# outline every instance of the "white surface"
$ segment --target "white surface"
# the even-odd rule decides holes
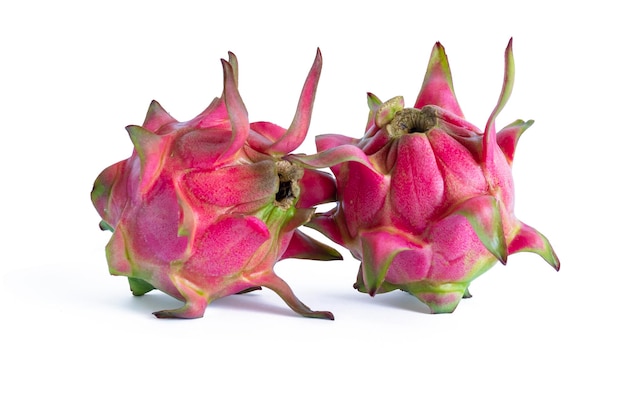
[[[456,416],[623,415],[626,362],[623,255],[625,230],[620,199],[624,189],[623,163],[624,27],[611,1],[573,2],[558,8],[547,2],[525,2],[518,6],[475,5],[482,2],[308,2],[306,7],[286,2],[222,2],[220,6],[153,1],[144,5],[58,1],[4,2],[0,9],[0,113],[2,117],[1,185],[0,378],[0,414],[8,416],[57,415],[75,416],[144,415],[323,415]],[[93,180],[103,168],[130,155],[131,145],[123,126],[141,123],[151,100],[156,98],[174,117],[186,121],[201,111],[222,89],[221,59],[231,50],[239,57],[241,93],[251,118],[289,125],[302,84],[319,45],[325,60],[309,137],[300,151],[313,151],[313,135],[333,132],[359,137],[367,118],[366,92],[371,91],[384,100],[402,94],[410,104],[418,93],[433,43],[441,40],[449,57],[458,98],[469,121],[482,126],[496,101],[502,81],[504,47],[513,35],[517,72],[513,95],[497,122],[500,127],[518,118],[537,120],[520,141],[514,169],[518,217],[548,235],[563,264],[559,274],[534,254],[513,255],[506,267],[496,266],[473,283],[472,294],[452,315],[427,315],[417,300],[398,292],[370,298],[351,289],[358,265],[347,253],[345,262],[284,261],[276,268],[307,306],[334,311],[335,322],[296,317],[270,290],[220,300],[209,306],[203,319],[188,321],[157,321],[150,312],[180,304],[162,293],[132,298],[124,278],[108,276],[103,249],[110,234],[98,230],[98,217],[88,198]]]

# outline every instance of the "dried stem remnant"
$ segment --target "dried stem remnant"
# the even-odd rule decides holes
[[[275,196],[274,204],[279,207],[286,209],[292,207],[296,199],[299,197],[300,193],[299,181],[302,177],[304,173],[303,168],[284,160],[276,161],[277,174],[279,179],[279,189]]]
[[[392,120],[386,127],[388,133],[391,139],[395,139],[401,137],[402,135],[414,133],[424,133],[435,126],[437,122],[436,110],[431,107],[424,107],[423,109],[409,108],[405,108],[397,112]]]

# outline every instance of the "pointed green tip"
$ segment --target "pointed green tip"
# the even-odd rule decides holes
[[[374,120],[377,127],[381,128],[392,121],[398,111],[404,110],[405,105],[403,96],[397,96],[379,105],[376,109]]]
[[[443,282],[421,281],[408,284],[404,290],[417,298],[428,307],[432,314],[444,314],[454,312],[461,300],[470,294],[467,290],[468,282]]]
[[[507,262],[508,252],[498,200],[494,197],[490,195],[484,195],[471,198],[460,204],[455,213],[464,216],[469,222],[477,236],[489,252],[500,262],[505,266]]]
[[[248,288],[238,292],[235,294],[240,295],[245,294],[256,291],[261,291],[263,287],[259,286],[254,286],[249,288]]]
[[[557,254],[554,254],[554,258],[551,263],[550,263],[557,272],[560,270],[560,261],[556,255]]]
[[[539,255],[558,272],[560,269],[560,261],[548,239],[542,234],[535,229],[521,222],[521,228],[511,242],[508,249],[510,253],[525,252],[531,252]]]
[[[493,156],[496,139],[495,120],[508,101],[511,95],[514,83],[515,73],[515,65],[512,47],[512,39],[511,37],[505,51],[505,72],[501,92],[498,101],[489,118],[485,127],[485,133],[483,137],[483,153],[482,158],[483,162],[489,165],[493,164]],[[488,167],[487,170],[492,170],[492,167]]]
[[[396,234],[392,231],[383,229],[362,232],[360,241],[362,249],[362,259],[360,273],[365,288],[370,296],[376,295],[386,279],[387,273],[395,257],[402,252],[412,250],[418,250],[403,236]]]
[[[228,52],[228,61],[232,69],[234,81],[235,84],[238,85],[238,60],[236,56],[233,52],[229,51]]]
[[[161,140],[160,136],[141,126],[135,125],[128,125],[126,129],[137,153],[143,164],[146,163],[147,156],[158,151]]]
[[[128,277],[129,286],[133,295],[136,296],[141,296],[155,289],[155,287],[145,281],[141,279],[132,277]]]
[[[281,157],[292,152],[301,145],[308,133],[310,125],[316,93],[321,74],[323,63],[321,52],[318,47],[316,56],[302,88],[295,114],[289,127],[285,133],[273,144],[267,148],[267,153],[275,157]]]
[[[148,130],[152,132],[156,132],[162,127],[168,124],[177,122],[177,120],[170,115],[161,105],[158,101],[154,100],[153,99],[149,107],[142,126]]]
[[[452,85],[452,79],[451,72],[447,55],[444,47],[439,41],[434,45],[429,62],[429,66],[428,71],[430,71],[438,66],[440,67],[443,74],[448,82],[451,90],[453,90]]]
[[[152,132],[141,126],[133,125],[125,127],[128,133],[139,158],[141,166],[140,169],[141,191],[144,192],[152,185],[161,171],[164,163],[165,156],[163,153],[165,145],[164,138],[159,135]]]
[[[373,132],[376,125],[375,122],[376,115],[379,108],[382,104],[382,102],[377,96],[370,92],[367,92],[367,103],[369,110],[368,118],[365,130],[365,137],[373,135]]]
[[[497,116],[504,107],[510,97],[513,88],[515,75],[515,63],[513,54],[512,43],[512,38],[510,38],[509,42],[505,51],[505,71],[502,89],[498,104],[494,110],[494,119],[496,115]]]
[[[247,139],[249,131],[249,126],[248,113],[239,92],[237,84],[237,73],[238,69],[236,59],[232,64],[221,58],[223,73],[223,90],[222,97],[224,101],[231,127],[232,134],[231,135],[230,145],[219,157],[215,163],[217,165],[221,164],[240,150],[243,146]]]
[[[534,120],[530,120],[526,121],[519,119],[506,126],[496,133],[496,137],[497,143],[504,154],[509,164],[512,165],[516,150],[518,141],[521,136],[528,128],[534,124]]]
[[[433,47],[421,88],[413,107],[420,109],[428,105],[435,105],[445,109],[460,117],[464,117],[455,95],[449,62],[443,46],[439,41]]]
[[[106,231],[107,230],[111,232],[114,232],[114,228],[105,221],[103,219],[101,222],[100,220],[99,226],[102,231]]]
[[[437,41],[434,46],[432,50],[431,55],[429,62],[429,67],[432,67],[436,65],[441,65],[446,75],[450,75],[450,71],[448,59],[446,54],[445,49],[441,42]]]
[[[382,104],[382,101],[374,94],[368,91],[367,96],[367,100],[368,106],[371,111],[376,111],[378,107]]]
[[[310,313],[303,314],[304,317],[313,318],[317,318],[329,320],[334,321],[334,315],[332,312],[328,311],[314,311]]]

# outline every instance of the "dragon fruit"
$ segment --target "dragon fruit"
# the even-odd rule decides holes
[[[499,100],[487,121],[484,133],[465,119],[455,96],[448,60],[442,44],[435,43],[421,90],[413,107],[405,109],[403,97],[396,97],[384,103],[372,94],[368,94],[369,114],[364,136],[358,139],[336,134],[321,135],[316,138],[319,153],[311,156],[293,156],[289,158],[313,168],[330,167],[337,180],[338,205],[329,212],[315,216],[309,225],[348,249],[361,263],[354,288],[372,295],[399,289],[412,294],[428,306],[432,313],[453,312],[463,297],[471,297],[468,288],[470,282],[498,262],[505,264],[509,255],[521,251],[536,252],[558,271],[560,263],[548,240],[536,230],[518,220],[514,214],[514,192],[511,166],[519,137],[534,122],[517,120],[496,133],[495,120],[511,94],[514,77],[512,38],[505,51],[505,76]]]
[[[292,123],[288,129],[268,122],[249,123],[247,111],[238,91],[238,60],[231,52],[228,61],[223,60],[224,87],[222,96],[215,99],[200,115],[186,122],[178,122],[155,101],[151,103],[143,125],[126,127],[134,147],[131,157],[106,168],[96,179],[91,196],[94,205],[102,219],[100,228],[114,232],[105,250],[110,273],[127,277],[133,294],[142,295],[156,288],[184,302],[180,308],[155,312],[158,318],[197,318],[203,316],[207,305],[215,299],[266,287],[276,292],[295,312],[308,317],[333,319],[332,312],[312,311],[295,296],[288,284],[276,275],[273,269],[276,262],[285,258],[303,258],[321,260],[342,259],[336,250],[313,239],[296,229],[311,218],[318,204],[336,200],[335,181],[329,173],[304,168],[296,162],[287,160],[286,156],[301,144],[307,133],[322,65],[319,49],[304,85]]]

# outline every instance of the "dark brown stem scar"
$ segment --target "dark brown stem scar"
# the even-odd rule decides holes
[[[279,191],[276,193],[275,198],[278,201],[284,200],[286,198],[293,197],[293,194],[291,185],[291,181],[280,181],[279,179]]]
[[[431,107],[424,107],[423,109],[407,108],[398,111],[386,127],[388,133],[391,138],[394,139],[406,134],[419,133],[424,133],[437,125],[437,117],[436,110]]]
[[[274,205],[287,209],[293,206],[300,194],[299,180],[301,179],[304,173],[303,168],[284,160],[276,161],[276,166],[279,183],[278,190],[275,196]]]

